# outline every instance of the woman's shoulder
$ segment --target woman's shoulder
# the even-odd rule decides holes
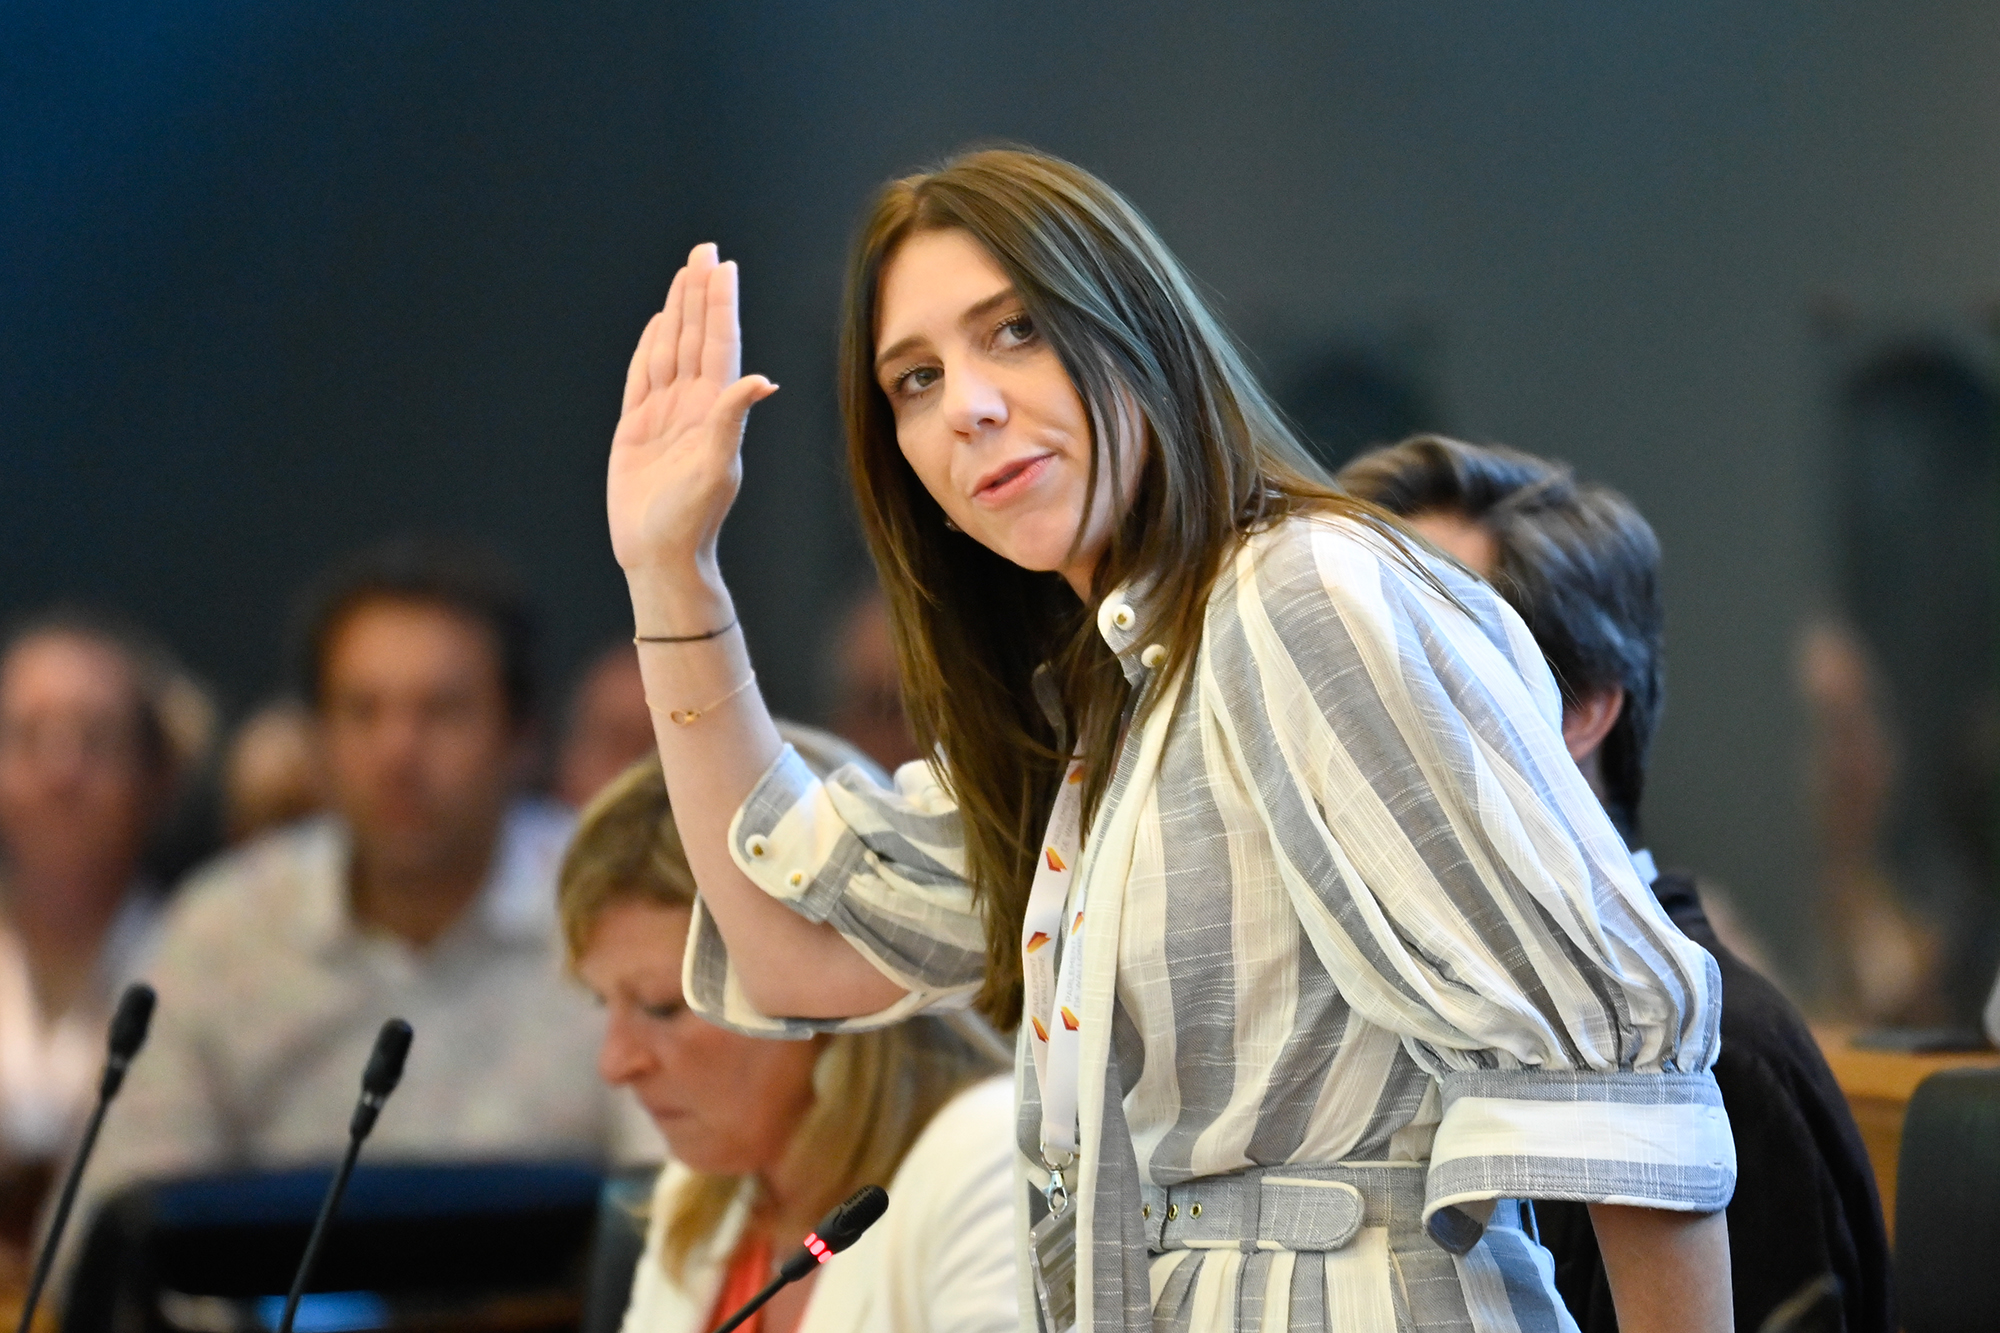
[[[934,1114],[918,1137],[898,1174],[908,1169],[910,1160],[927,1153],[960,1155],[997,1152],[1003,1155],[1012,1155],[1015,1100],[1013,1075],[1002,1073],[979,1079],[959,1091]]]
[[[1327,509],[1299,512],[1245,536],[1222,571],[1211,599],[1211,613],[1227,615],[1240,608],[1245,595],[1294,606],[1303,593],[1327,615],[1338,603],[1400,601],[1405,590],[1443,602],[1445,588],[1455,597],[1468,581],[1463,572],[1367,516]]]
[[[1311,655],[1325,650],[1331,640],[1347,639],[1368,646],[1382,663],[1402,656],[1416,641],[1430,642],[1433,650],[1480,657],[1497,650],[1522,673],[1546,675],[1539,650],[1518,617],[1490,587],[1460,565],[1367,516],[1322,509],[1293,515],[1243,540],[1211,599],[1208,624],[1213,643],[1234,643],[1254,655],[1273,652]]]
[[[991,1178],[1011,1176],[1015,1154],[1014,1133],[1015,1096],[1012,1075],[1002,1074],[984,1078],[965,1087],[933,1115],[900,1163],[891,1186],[892,1198],[901,1193],[919,1192],[941,1198],[978,1190]]]

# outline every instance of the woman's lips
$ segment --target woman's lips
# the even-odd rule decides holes
[[[976,503],[990,507],[1003,505],[1032,485],[1045,471],[1055,455],[1051,452],[1011,461],[996,470],[976,488],[973,498]]]

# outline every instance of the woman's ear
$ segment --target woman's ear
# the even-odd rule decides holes
[[[1562,732],[1567,750],[1574,761],[1583,766],[1595,754],[1622,714],[1626,696],[1623,687],[1614,685],[1589,692],[1572,704],[1565,703],[1562,714]]]

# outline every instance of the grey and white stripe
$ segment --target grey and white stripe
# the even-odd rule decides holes
[[[1381,535],[1342,519],[1294,519],[1244,542],[1217,583],[1195,660],[1127,739],[1077,877],[1086,899],[1078,1295],[1097,1327],[1215,1329],[1570,1328],[1516,1199],[1565,1198],[1710,1212],[1734,1189],[1733,1147],[1713,1080],[1720,989],[1713,961],[1665,918],[1561,743],[1559,694],[1526,628],[1489,589],[1441,562],[1429,566],[1450,597],[1417,576]],[[759,885],[812,919],[830,922],[911,994],[885,1012],[833,1025],[765,1017],[745,1003],[713,927],[696,931],[687,968],[698,1009],[741,1030],[783,1034],[883,1024],[929,1006],[966,1004],[980,983],[984,943],[948,790],[928,765],[908,765],[887,790],[846,772],[822,784],[788,751],[750,797],[730,833],[736,860]],[[1260,1240],[1165,1252],[1143,1211],[1148,1192],[1267,1167],[1419,1163],[1423,1197],[1334,1247]],[[1132,590],[1105,599],[1098,627],[1136,682],[1152,609]],[[1028,1077],[1019,1122],[1024,1153],[1035,1146],[1040,1111]]]

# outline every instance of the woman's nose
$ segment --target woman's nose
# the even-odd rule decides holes
[[[1003,425],[1008,415],[1005,396],[996,382],[980,372],[977,366],[961,365],[947,368],[943,386],[945,418],[948,425],[955,433],[968,436]]]
[[[609,1085],[620,1086],[637,1078],[650,1067],[651,1057],[644,1044],[636,1039],[626,1017],[614,1011],[608,1015],[598,1061],[598,1071],[602,1080]]]

